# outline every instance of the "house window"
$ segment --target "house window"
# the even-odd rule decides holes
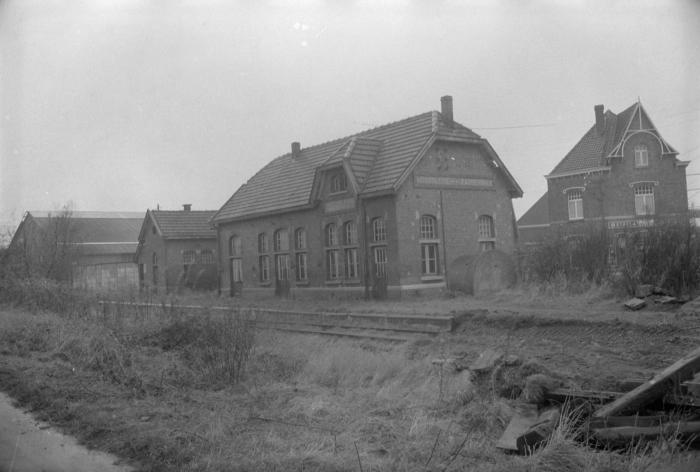
[[[437,235],[436,228],[436,218],[430,215],[423,215],[420,220],[421,258],[421,270],[423,275],[436,275],[439,273],[438,262],[438,244],[435,240]]]
[[[334,246],[338,245],[338,241],[337,226],[332,223],[326,226],[326,246]]]
[[[326,251],[327,265],[327,280],[337,280],[339,277],[339,268],[340,264],[339,257],[339,252],[337,249],[335,249]]]
[[[278,254],[275,256],[276,268],[276,274],[277,280],[289,280],[290,265],[289,254]]]
[[[196,252],[193,250],[186,250],[184,251],[183,252],[183,263],[186,267],[187,266],[195,263],[196,257]]]
[[[239,236],[235,235],[230,238],[229,243],[229,256],[233,257],[234,256],[240,256],[241,254],[241,239]]]
[[[307,266],[307,256],[306,252],[298,252],[300,251],[304,251],[307,249],[305,228],[296,228],[294,235],[294,247],[296,252],[295,257],[295,275],[297,281],[305,281],[308,279]]]
[[[436,221],[434,217],[429,215],[423,215],[420,220],[420,239],[436,239]]]
[[[347,180],[346,176],[344,172],[334,174],[331,178],[330,183],[330,193],[337,193],[344,192],[347,188]]]
[[[375,270],[375,275],[378,277],[386,277],[387,255],[387,250],[386,246],[381,246],[373,248]]]
[[[295,255],[296,259],[296,281],[306,281],[308,277],[307,270],[307,253],[298,253]]]
[[[352,221],[347,221],[344,225],[344,245],[352,245],[357,244],[357,232],[355,223]]]
[[[303,228],[298,228],[295,232],[295,250],[305,250],[306,248],[306,236],[305,229]]]
[[[569,191],[567,195],[569,220],[576,220],[583,219],[583,204],[582,191],[578,189],[574,189]]]
[[[215,264],[213,251],[210,249],[204,249],[201,251],[200,258],[200,263],[203,264]]]
[[[354,221],[346,221],[343,226],[343,238],[344,252],[345,274],[345,279],[357,279],[359,276],[359,264],[357,244],[357,228]]]
[[[381,242],[386,241],[386,231],[385,222],[383,218],[379,217],[372,220],[372,226],[373,242]]]
[[[648,147],[644,144],[640,144],[635,146],[634,150],[635,162],[635,167],[648,167],[649,163],[648,156]]]
[[[421,244],[421,259],[422,271],[423,275],[437,275],[438,273],[437,244]]]
[[[154,252],[152,255],[152,282],[153,286],[157,291],[158,281],[158,258],[157,253]]]
[[[651,215],[655,215],[655,208],[653,184],[649,183],[646,183],[635,186],[634,190],[635,198],[635,207],[636,215],[640,216]]]
[[[260,233],[258,236],[258,252],[261,253],[265,253],[269,252],[269,244],[266,233]]]
[[[231,270],[231,278],[232,282],[242,282],[242,261],[241,256],[242,252],[241,245],[241,238],[236,235],[232,235],[229,241],[229,254]],[[209,252],[212,257],[212,264],[213,262],[213,255],[210,250]]]
[[[270,278],[270,256],[265,254],[265,253],[269,252],[269,244],[266,233],[260,233],[258,236],[258,249],[259,255],[258,259],[259,263],[259,279],[261,283],[265,283],[269,282]]]
[[[273,248],[275,252],[288,251],[289,247],[288,234],[287,230],[281,229],[274,232]]]
[[[260,282],[264,283],[269,282],[269,278],[270,276],[269,272],[270,264],[270,259],[268,255],[260,255],[259,258],[259,268]]]
[[[344,248],[345,262],[345,275],[346,279],[358,279],[359,269],[358,255],[357,248]]]
[[[478,235],[479,247],[482,252],[495,249],[495,231],[493,218],[489,215],[481,215],[478,220]]]

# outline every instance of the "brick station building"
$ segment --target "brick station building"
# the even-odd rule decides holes
[[[585,230],[591,223],[602,224],[608,230],[622,238],[625,231],[648,227],[664,221],[688,218],[686,168],[689,162],[679,160],[677,151],[662,137],[639,101],[616,115],[599,104],[594,107],[595,123],[572,149],[546,177],[548,190],[518,221],[520,243],[536,244],[554,235],[575,235]],[[616,252],[611,246],[611,257]],[[620,239],[619,243],[622,247],[625,242]]]
[[[291,152],[274,159],[237,190],[212,219],[218,235],[222,292],[291,290],[297,293],[324,292],[364,293],[385,290],[392,294],[408,291],[446,288],[451,264],[467,256],[494,249],[512,254],[515,247],[515,222],[511,199],[522,196],[522,191],[488,141],[454,120],[452,98],[446,95],[442,100],[441,112],[431,111],[346,137],[306,148],[292,142]]]
[[[208,222],[216,211],[193,211],[190,204],[185,204],[182,210],[147,210],[145,217],[141,220],[136,257],[140,287],[154,292],[166,293],[188,288],[198,290],[217,290],[217,248],[216,233]]]

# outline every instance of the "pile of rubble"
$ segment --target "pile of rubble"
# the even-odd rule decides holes
[[[546,442],[559,423],[563,411],[575,408],[583,413],[578,419],[585,440],[594,445],[601,445],[614,447],[626,445],[633,441],[648,440],[660,437],[672,437],[697,442],[700,437],[700,347],[648,379],[626,381],[622,383],[623,392],[605,391],[587,391],[562,388],[562,380],[537,372],[515,356],[507,356],[500,352],[489,349],[482,353],[475,361],[468,365],[456,361],[456,369],[468,369],[475,377],[490,378],[491,382],[498,376],[504,379],[506,368],[525,376],[520,391],[516,392],[518,400],[509,423],[496,446],[506,451],[527,454]]]
[[[675,305],[687,303],[688,299],[684,298],[674,297],[667,291],[660,287],[656,287],[649,284],[640,284],[635,289],[634,297],[626,301],[623,305],[628,309],[634,311],[644,308],[650,302],[659,305]]]

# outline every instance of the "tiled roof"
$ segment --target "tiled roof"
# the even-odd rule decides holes
[[[311,196],[318,169],[344,162],[349,164],[362,194],[385,191],[392,191],[407,169],[430,141],[439,135],[456,139],[473,139],[487,146],[487,142],[457,122],[451,127],[444,125],[440,112],[428,112],[358,133],[347,137],[302,149],[298,157],[294,158],[289,154],[278,157],[268,164],[237,190],[215,215],[212,221],[217,222],[270,212],[302,207],[311,204]],[[510,175],[503,169],[514,188],[520,189]]]
[[[540,225],[549,223],[548,193],[544,193],[530,209],[518,219],[517,223],[518,227],[534,225]]]
[[[211,226],[209,222],[216,212],[214,211],[183,211],[149,210],[162,237],[166,239],[212,239],[216,238],[216,232]]]
[[[621,156],[620,152],[623,142],[632,133],[641,128],[635,124],[638,120],[642,124],[641,129],[650,130],[661,141],[663,154],[676,154],[675,150],[667,143],[662,138],[651,122],[641,104],[637,102],[618,114],[612,112],[608,109],[604,114],[605,120],[604,133],[598,134],[595,123],[581,139],[557,165],[550,173],[548,177],[555,177],[608,166],[607,158]]]

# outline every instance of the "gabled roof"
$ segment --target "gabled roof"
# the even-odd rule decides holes
[[[597,131],[595,123],[580,140],[546,177],[550,178],[576,174],[589,171],[607,170],[609,166],[609,158],[622,157],[622,150],[627,139],[635,133],[644,132],[650,133],[658,139],[661,145],[663,155],[669,155],[674,156],[678,154],[662,137],[651,121],[640,102],[637,102],[618,114],[616,114],[608,110],[604,113],[604,129],[602,134]]]
[[[215,225],[220,222],[297,209],[309,208],[314,205],[314,183],[318,184],[318,172],[340,165],[351,173],[350,180],[357,185],[360,195],[395,191],[406,177],[406,171],[417,162],[436,139],[446,139],[474,143],[485,148],[490,155],[495,153],[486,140],[457,122],[447,126],[439,112],[433,111],[418,115],[339,139],[302,149],[298,156],[293,158],[291,153],[278,157],[264,167],[245,184],[241,186],[213,217],[212,221]],[[509,185],[512,195],[521,196],[523,192],[497,156],[495,160]]]
[[[518,219],[517,223],[518,227],[547,225],[549,221],[548,193],[546,191],[529,210]]]
[[[201,211],[181,210],[177,211],[157,210],[148,210],[139,234],[139,241],[143,240],[146,223],[150,218],[153,222],[160,236],[165,239],[216,239],[216,232],[212,227],[209,222],[217,211]]]

